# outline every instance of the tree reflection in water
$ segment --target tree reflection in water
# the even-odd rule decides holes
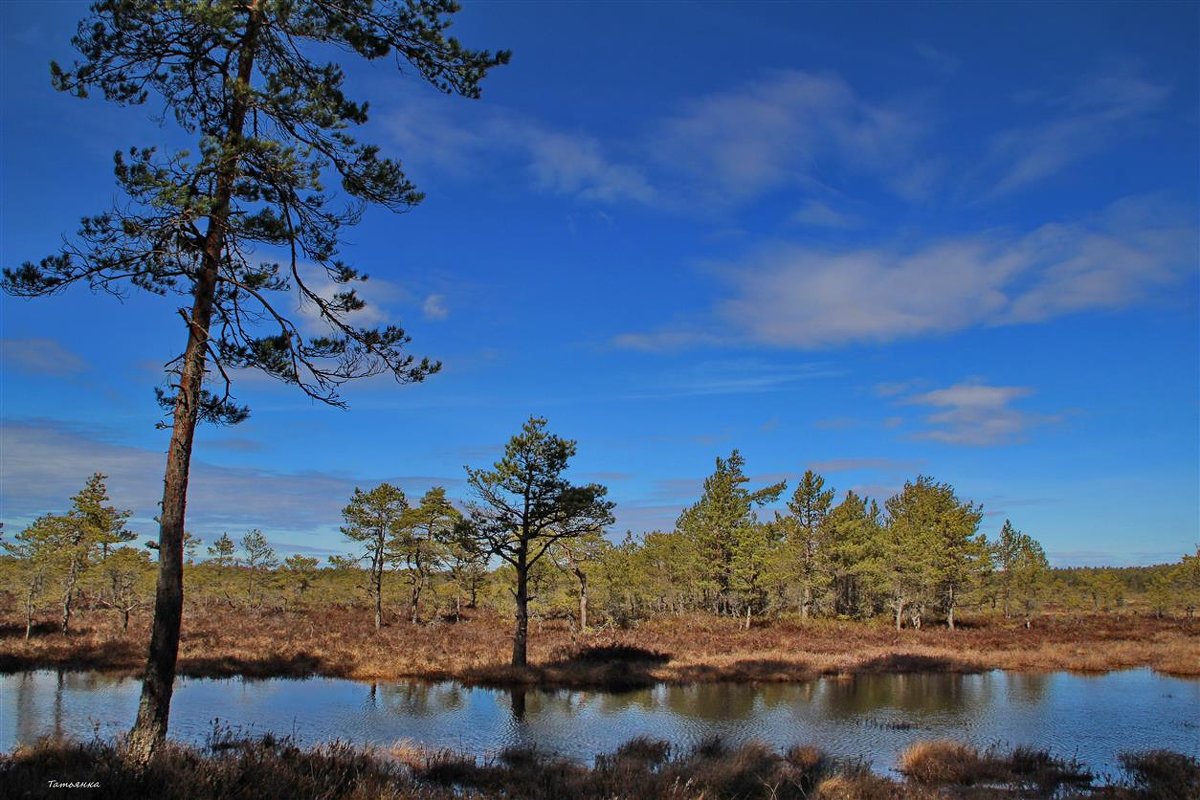
[[[892,767],[895,755],[916,739],[953,738],[984,748],[997,741],[1051,748],[1100,770],[1115,770],[1117,752],[1130,749],[1161,748],[1195,752],[1195,719],[1200,712],[1200,681],[1170,678],[1140,669],[1087,678],[1067,673],[1029,674],[994,672],[973,675],[945,673],[869,674],[796,683],[663,685],[617,693],[520,687],[500,690],[443,683],[356,683],[338,679],[284,680],[181,680],[172,714],[174,736],[202,744],[216,716],[223,725],[253,733],[296,734],[304,745],[339,739],[388,745],[401,738],[483,754],[511,746],[531,746],[587,761],[638,735],[667,739],[683,749],[716,734],[733,744],[757,737],[777,747],[815,743],[834,756],[870,755],[880,769]],[[96,730],[106,737],[121,733],[136,712],[138,682],[99,674],[44,671],[0,675],[0,751],[59,733],[87,740]]]

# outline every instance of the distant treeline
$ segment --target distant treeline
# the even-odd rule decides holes
[[[750,489],[738,451],[718,460],[698,500],[681,514],[674,529],[611,542],[597,525],[559,536],[552,525],[534,545],[545,552],[527,567],[527,612],[535,618],[567,618],[579,627],[631,624],[650,616],[702,610],[751,618],[766,615],[867,620],[885,616],[897,627],[943,621],[952,627],[962,611],[1031,621],[1040,613],[1145,613],[1192,618],[1200,602],[1200,551],[1173,564],[1145,567],[1050,568],[1040,544],[1007,521],[994,541],[978,532],[982,508],[959,499],[950,485],[919,476],[882,505],[849,491],[837,502],[820,475],[808,470],[787,499],[786,510],[760,519],[756,509],[785,495],[784,483]],[[193,609],[229,606],[275,612],[330,604],[374,607],[379,622],[400,617],[412,623],[457,616],[477,605],[510,610],[517,581],[513,562],[493,557],[497,548],[480,529],[489,519],[475,502],[464,513],[436,487],[411,504],[401,489],[384,483],[368,491],[357,490],[344,510],[344,534],[355,551],[323,562],[300,554],[281,559],[262,533],[254,529],[235,539],[226,533],[207,545],[190,535],[185,550],[186,600]],[[72,500],[69,512],[46,515],[1,544],[0,586],[25,615],[28,635],[38,617],[52,612],[64,632],[77,608],[107,609],[126,627],[131,613],[152,606],[155,572],[152,549],[131,546],[135,535],[125,528],[129,513],[109,505],[104,475],[95,474]]]

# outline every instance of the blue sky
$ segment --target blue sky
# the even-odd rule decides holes
[[[417,387],[373,379],[347,388],[350,411],[331,410],[256,375],[239,376],[236,393],[254,412],[245,425],[198,432],[188,527],[206,540],[259,526],[283,552],[343,552],[339,513],[354,487],[393,480],[413,496],[438,483],[462,498],[464,465],[488,465],[530,413],[548,417],[551,430],[579,442],[574,478],[604,482],[618,505],[614,535],[670,527],[719,457],[739,447],[756,482],[821,471],[830,485],[883,499],[922,472],[985,506],[984,530],[993,536],[1005,518],[1043,542],[1054,564],[1138,564],[1176,560],[1200,541],[1200,284],[1197,267],[1200,170],[1200,7],[1195,4],[950,4],[466,3],[453,29],[469,46],[513,49],[513,62],[488,76],[481,102],[444,97],[377,64],[350,69],[350,88],[373,108],[364,137],[400,159],[428,199],[405,216],[373,211],[347,235],[346,258],[370,273],[371,320],[400,320],[413,336],[413,352],[443,360],[445,371]],[[0,299],[0,517],[11,530],[47,510],[60,510],[93,470],[108,473],[114,502],[135,512],[134,528],[150,536],[166,448],[151,390],[183,343],[174,299],[133,295],[123,303],[79,289],[49,300]],[[5,267],[48,254],[79,219],[113,203],[112,152],[132,145],[189,146],[186,137],[153,121],[154,108],[125,109],[55,94],[48,85],[48,60],[72,61],[69,39],[82,3],[0,3],[0,244]]]

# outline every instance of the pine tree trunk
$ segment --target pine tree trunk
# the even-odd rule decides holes
[[[32,587],[27,595],[26,604],[26,625],[24,638],[26,642],[30,639],[32,630],[34,611],[34,603],[35,591]]]
[[[130,751],[138,761],[146,762],[166,736],[175,675],[183,605],[182,542],[190,462],[205,362],[205,350],[216,282],[217,259],[205,256],[205,267],[198,282],[174,418],[174,425],[169,447],[160,520],[159,565],[150,647],[136,722],[130,736]]]
[[[525,667],[527,662],[528,616],[528,567],[525,562],[525,553],[520,552],[516,566],[517,580],[517,587],[515,595],[516,605],[516,622],[514,636],[512,659],[512,667]]]
[[[413,583],[411,591],[410,607],[411,613],[411,625],[417,625],[419,617],[419,601],[421,589],[418,576],[417,580]]]
[[[895,618],[895,627],[897,631],[902,629],[904,602],[902,601],[898,601],[895,606],[896,615]]]
[[[373,590],[375,607],[374,612],[374,625],[377,632],[381,630],[382,622],[382,561],[379,558],[373,572]]]
[[[191,454],[198,414],[207,353],[208,338],[234,183],[237,177],[238,157],[248,106],[246,97],[252,73],[255,39],[259,13],[256,2],[251,5],[245,41],[239,54],[237,80],[222,160],[218,168],[216,193],[203,246],[202,267],[195,283],[193,308],[188,319],[188,339],[182,362],[165,473],[159,537],[159,569],[150,644],[137,717],[128,739],[129,756],[141,763],[147,763],[167,733],[183,611],[183,588],[184,524]]]
[[[588,628],[588,586],[586,573],[581,569],[576,568],[575,573],[580,584],[579,607],[580,630],[585,633]]]
[[[955,619],[954,615],[955,609],[954,587],[950,586],[949,591],[948,626],[950,630],[955,630]]]
[[[79,562],[78,555],[73,555],[69,564],[66,587],[62,603],[61,631],[64,635],[68,633],[73,604],[75,586],[78,578]]]

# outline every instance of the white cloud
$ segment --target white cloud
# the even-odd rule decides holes
[[[708,318],[647,332],[627,332],[613,339],[616,345],[644,349],[670,349],[695,345],[716,330],[731,331],[724,343],[747,341],[784,347],[813,348],[944,334],[972,327],[1030,323],[1079,312],[1127,307],[1195,272],[1197,265],[1197,229],[1186,217],[1146,200],[1125,200],[1087,222],[1046,224],[1026,234],[991,232],[932,241],[915,246],[886,246],[837,251],[792,244],[769,247],[739,263],[720,265],[716,270],[729,288],[728,296],[716,302]]]
[[[512,141],[525,150],[529,159],[529,170],[539,188],[559,194],[571,195],[590,200],[609,203],[627,199],[647,203],[654,201],[654,191],[640,171],[633,167],[612,162],[605,155],[599,142],[592,137],[545,130],[529,124],[519,126]]]
[[[335,293],[353,288],[366,305],[361,309],[345,316],[346,322],[357,327],[375,327],[398,322],[388,306],[397,302],[409,299],[409,294],[398,285],[388,280],[372,277],[365,281],[343,284],[336,283],[323,268],[316,264],[305,263],[298,265],[298,270],[308,289],[323,300],[331,300]],[[302,332],[310,336],[327,335],[330,331],[329,325],[323,318],[317,303],[297,292],[295,303],[297,317],[296,321]],[[373,271],[366,265],[358,265],[364,273],[369,274]],[[373,266],[384,267],[388,265],[377,264]]]
[[[905,404],[928,407],[935,410],[924,418],[925,428],[914,433],[912,437],[957,445],[987,446],[1018,442],[1029,429],[1035,426],[1059,421],[1062,417],[1030,413],[1013,407],[1013,403],[1032,394],[1031,388],[1014,386],[990,386],[979,383],[961,383],[948,387],[910,396],[902,400]]]
[[[440,294],[431,294],[426,297],[422,304],[422,310],[426,319],[435,320],[445,320],[449,315],[449,310],[445,302],[445,297]]]
[[[83,359],[68,350],[55,340],[46,338],[2,338],[0,342],[0,357],[6,368],[36,374],[54,376],[66,376],[78,374],[87,370],[87,364]]]

